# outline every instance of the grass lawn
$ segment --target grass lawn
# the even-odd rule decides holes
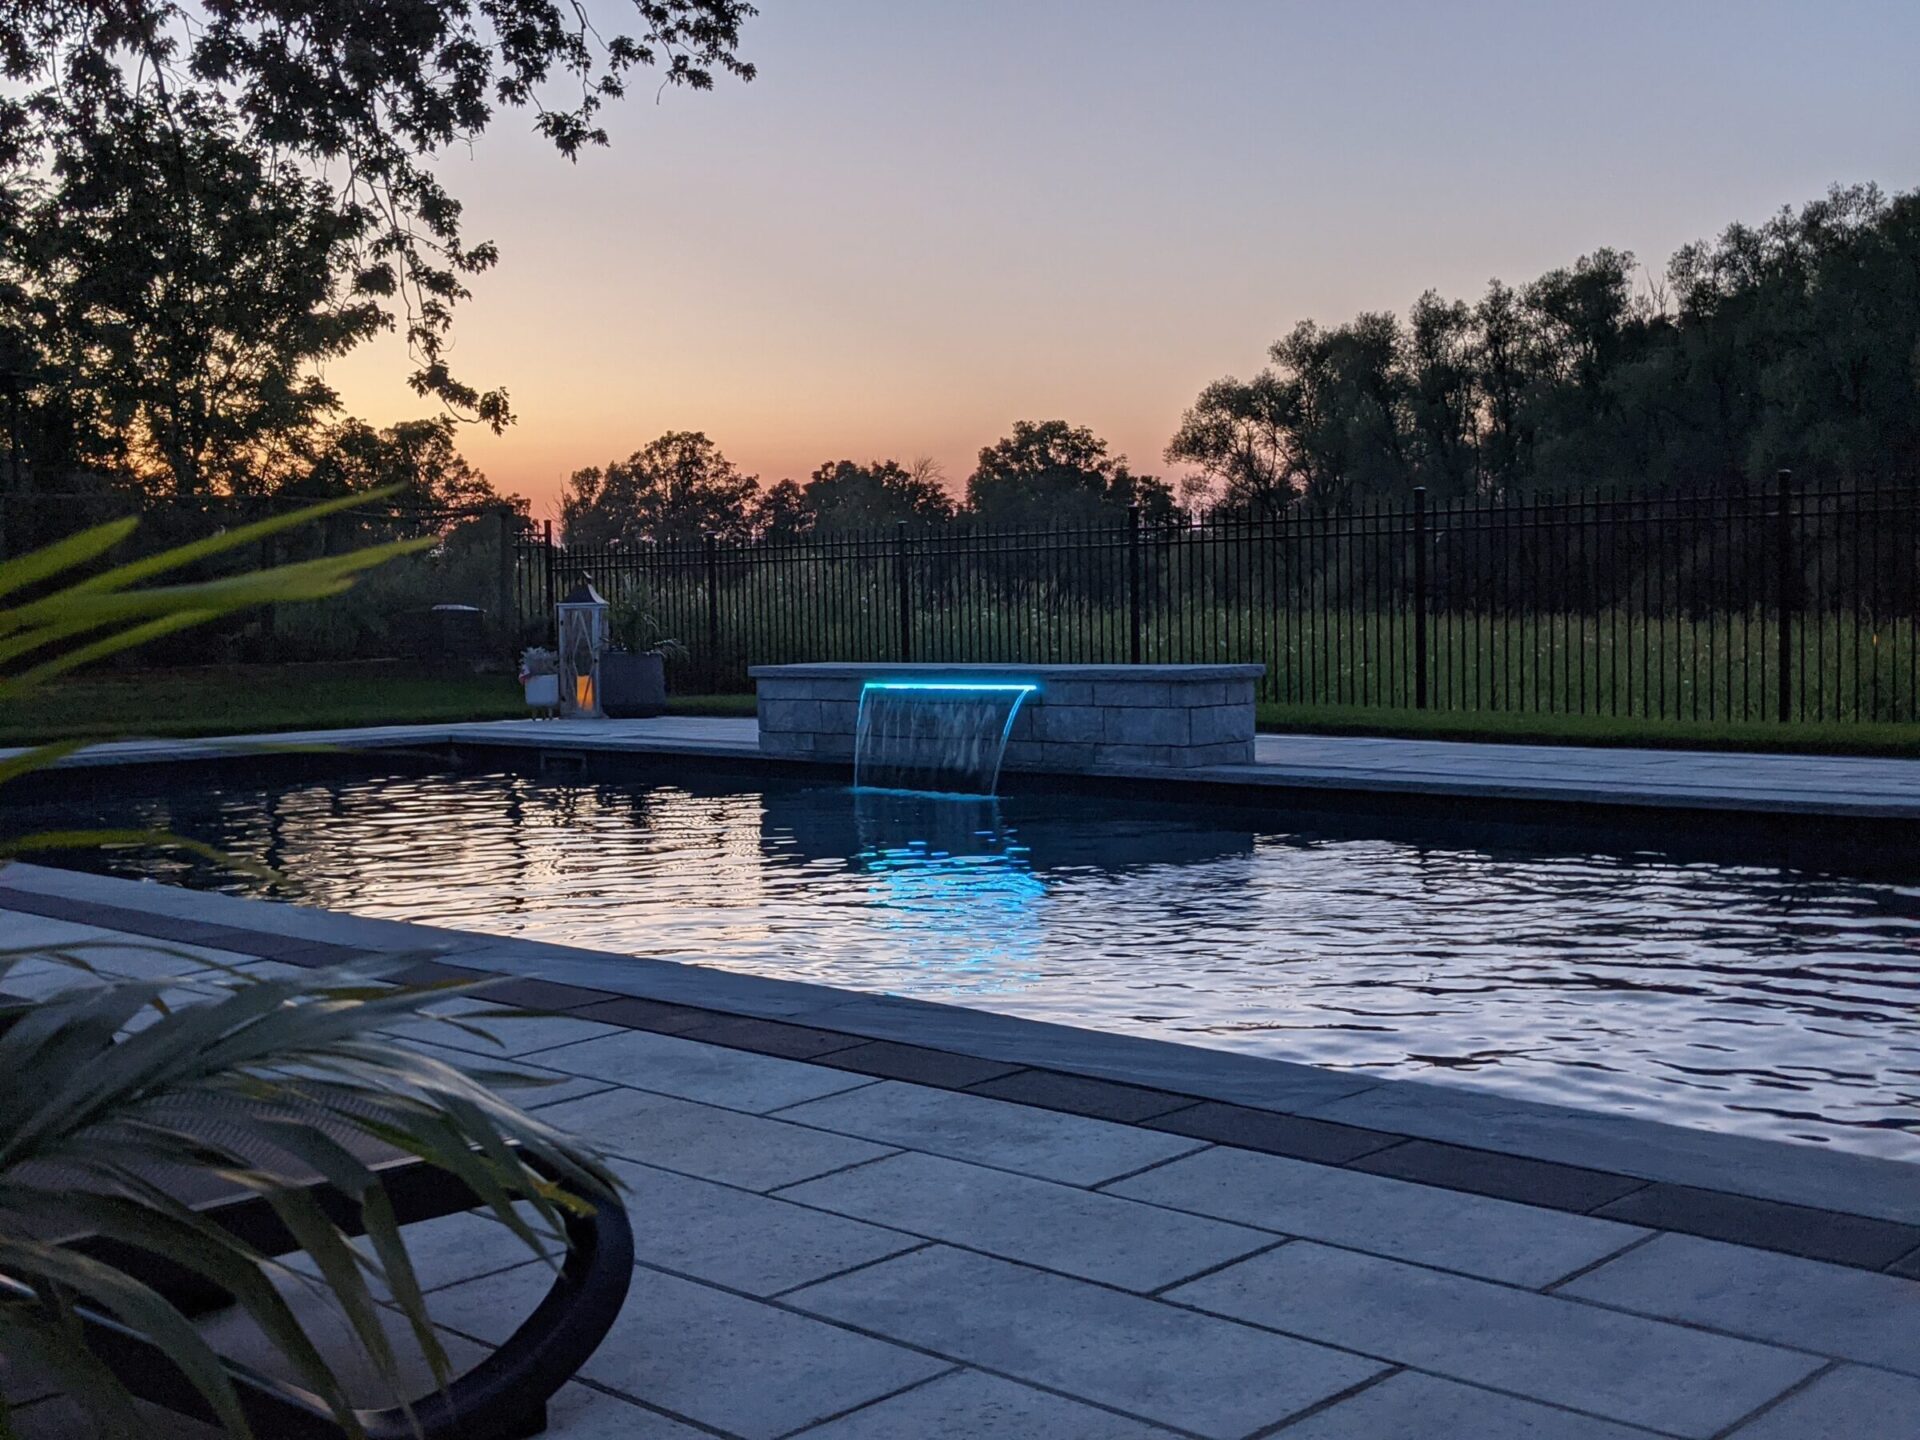
[[[218,667],[95,674],[60,681],[25,699],[0,704],[0,745],[20,745],[53,739],[208,735],[367,725],[517,718],[527,714],[515,678],[505,675],[428,675],[402,662],[331,665]],[[1591,717],[1262,705],[1257,718],[1261,731],[1399,736],[1482,741],[1856,753],[1920,757],[1920,724],[1750,724],[1666,722]],[[750,695],[673,696],[670,707],[677,714],[751,716],[755,705]]]
[[[63,738],[181,737],[393,724],[524,718],[527,713],[519,685],[511,675],[424,674],[402,662],[328,665],[241,666],[98,673],[60,680],[25,698],[0,703],[0,745],[21,745]],[[679,713],[752,715],[752,696],[675,697],[672,708]]]
[[[1311,707],[1261,703],[1257,711],[1257,728],[1263,732],[1399,737],[1486,742],[1873,755],[1920,758],[1920,724],[1874,723],[1752,723],[1671,721],[1583,716],[1525,715],[1484,712],[1345,707]]]

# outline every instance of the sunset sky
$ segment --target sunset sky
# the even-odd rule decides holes
[[[1855,180],[1906,190],[1920,182],[1920,3],[1882,3],[1289,3],[1279,0],[763,0],[741,47],[760,77],[656,97],[644,80],[607,118],[613,144],[568,166],[511,113],[472,151],[446,158],[441,174],[467,205],[469,237],[497,240],[503,259],[458,317],[454,360],[466,380],[509,388],[520,422],[502,438],[468,431],[462,447],[498,484],[530,496],[543,516],[569,470],[624,456],[666,429],[703,429],[743,468],[769,482],[837,457],[932,456],[961,484],[977,451],[1024,417],[1087,424],[1151,472],[1182,410],[1209,379],[1258,369],[1267,345],[1303,317],[1336,322],[1363,308],[1403,311],[1424,288],[1474,297],[1492,275],[1519,281],[1604,244],[1631,249],[1657,270],[1677,245]],[[405,356],[390,344],[367,347],[330,370],[350,410],[382,423],[425,412],[404,386]],[[590,7],[610,31],[621,7],[599,0]]]

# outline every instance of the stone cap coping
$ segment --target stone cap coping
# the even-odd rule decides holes
[[[823,662],[750,666],[748,673],[752,678],[831,679],[860,680],[1022,679],[1072,681],[1197,682],[1258,679],[1266,672],[1265,664],[1153,664],[1131,665],[1062,664],[903,663]]]

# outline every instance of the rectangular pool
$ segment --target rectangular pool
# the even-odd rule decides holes
[[[64,785],[50,798],[0,807],[6,831],[95,826],[163,828],[274,868],[281,878],[262,880],[149,846],[43,860],[355,912],[934,1000],[1379,1074],[1447,1081],[1590,1108],[1920,1161],[1920,870],[1879,852],[1783,858],[1749,842],[1650,827],[1643,833],[1287,811],[1270,795],[1258,807],[1032,789],[985,801],[909,797],[751,772],[729,775],[694,761],[623,778],[559,778],[360,761],[352,772],[294,777],[232,765],[180,777]]]

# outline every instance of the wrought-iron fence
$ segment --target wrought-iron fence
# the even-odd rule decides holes
[[[692,652],[679,688],[744,692],[750,664],[811,660],[1050,662],[1265,662],[1261,698],[1292,705],[1570,714],[1713,721],[1911,721],[1920,719],[1920,492],[1904,488],[1797,488],[1783,476],[1778,486],[1689,495],[1589,494],[1386,504],[1185,522],[1039,530],[956,527],[820,535],[791,543],[696,543],[628,549],[566,549],[532,536],[520,545],[514,581],[524,620],[535,620],[580,573],[614,598],[637,592]]]
[[[225,549],[168,574],[168,580],[208,580],[401,540],[433,538],[437,545],[370,570],[349,592],[330,599],[244,611],[141,647],[143,664],[192,664],[232,660],[268,663],[437,656],[447,620],[434,607],[466,607],[476,612],[467,641],[501,663],[519,641],[520,604],[515,592],[515,557],[526,534],[524,517],[506,506],[426,507],[371,500],[304,524]],[[310,506],[311,496],[149,498],[127,490],[90,490],[0,494],[0,560],[93,525],[129,516],[140,521],[134,532],[93,564],[99,569],[248,526]]]

